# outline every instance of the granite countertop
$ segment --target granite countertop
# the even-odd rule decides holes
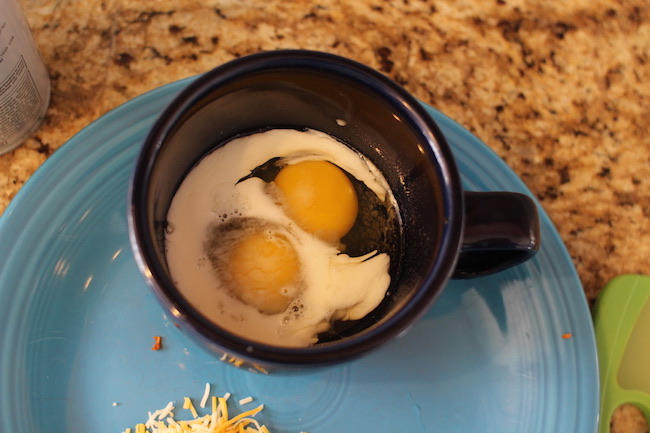
[[[52,80],[51,104],[45,122],[33,138],[16,150],[0,157],[0,213],[39,165],[84,126],[121,103],[161,85],[205,71],[234,58],[257,51],[284,48],[304,48],[327,51],[353,58],[386,73],[416,96],[458,121],[499,154],[528,185],[558,228],[582,280],[587,301],[593,302],[604,284],[619,273],[650,273],[650,140],[647,129],[650,107],[650,7],[645,0],[616,1],[592,0],[529,2],[518,0],[380,0],[340,1],[160,0],[141,2],[130,0],[22,0],[28,19]],[[631,420],[619,413],[618,432],[648,431],[633,414]]]

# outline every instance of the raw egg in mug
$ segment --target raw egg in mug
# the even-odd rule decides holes
[[[397,255],[396,241],[399,228],[395,200],[385,179],[370,161],[332,137],[314,130],[273,129],[234,139],[204,157],[187,175],[173,198],[169,211],[166,239],[166,253],[171,275],[182,294],[206,317],[235,334],[257,341],[278,346],[303,347],[340,337],[342,329],[348,328],[377,308],[385,297],[390,283],[391,255]]]

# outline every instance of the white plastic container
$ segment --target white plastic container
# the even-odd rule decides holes
[[[49,104],[50,92],[50,80],[31,33],[19,0],[0,0],[0,154],[10,151],[24,143],[35,131],[40,125],[44,117]]]

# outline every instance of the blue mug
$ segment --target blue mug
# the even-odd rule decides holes
[[[264,372],[330,365],[353,359],[373,351],[403,333],[427,311],[451,278],[476,278],[515,266],[533,257],[540,245],[538,214],[534,202],[526,195],[508,192],[467,192],[463,190],[453,155],[440,130],[418,101],[397,84],[378,72],[354,61],[327,53],[299,50],[281,50],[242,57],[214,69],[197,78],[172,101],[156,122],[145,141],[135,167],[130,188],[129,226],[134,253],[144,277],[180,328],[218,357]],[[383,302],[364,318],[339,336],[307,347],[282,347],[248,339],[228,331],[202,314],[182,295],[171,276],[165,250],[165,227],[170,204],[183,179],[204,156],[237,137],[275,128],[322,131],[351,147],[374,164],[384,176],[398,205],[399,233],[391,249],[391,281]]]

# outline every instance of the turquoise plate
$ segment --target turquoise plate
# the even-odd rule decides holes
[[[117,433],[147,419],[147,412],[164,407],[170,400],[180,405],[184,396],[200,400],[207,382],[216,396],[232,392],[231,411],[237,413],[254,406],[254,402],[240,408],[239,399],[250,396],[266,407],[257,417],[276,433],[416,432],[501,433],[592,433],[596,431],[599,393],[596,348],[591,318],[576,272],[554,227],[541,209],[543,246],[535,259],[511,270],[483,279],[451,282],[434,307],[408,334],[365,358],[337,367],[294,377],[255,374],[230,367],[207,354],[171,324],[136,268],[130,249],[125,216],[128,180],[141,142],[161,110],[190,81],[186,80],[169,84],[126,103],[85,128],[46,161],[12,201],[0,222],[0,432],[50,432]],[[434,109],[427,107],[454,148],[467,190],[509,190],[531,194],[512,171],[496,155],[470,133]],[[163,350],[151,351],[155,335],[163,336]],[[177,418],[188,417],[187,410],[177,409]]]

